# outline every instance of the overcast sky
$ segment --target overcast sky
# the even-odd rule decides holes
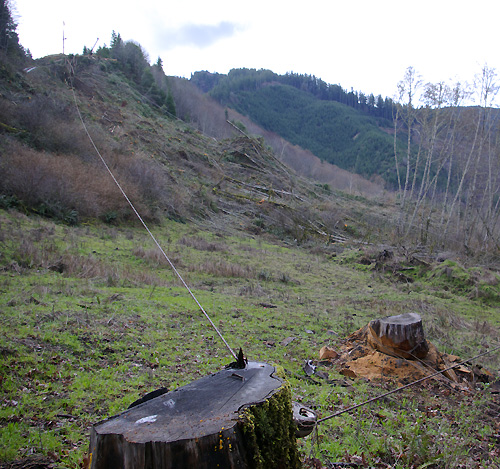
[[[418,0],[316,0],[310,1],[254,0],[250,1],[228,0],[144,0],[140,1],[120,0],[11,0],[14,5],[21,44],[30,50],[34,58],[62,52],[64,31],[66,53],[82,53],[83,46],[92,47],[99,37],[98,45],[109,44],[112,31],[120,33],[123,39],[138,41],[149,54],[152,63],[161,56],[166,74],[187,77],[199,70],[226,73],[232,68],[264,68],[282,74],[290,71],[315,75],[328,83],[340,84],[343,88],[393,97],[407,67],[412,65],[426,81],[457,80],[470,82],[485,64],[500,71],[500,58],[498,24],[500,17],[500,0]]]

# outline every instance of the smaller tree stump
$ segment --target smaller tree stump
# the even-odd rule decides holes
[[[377,350],[383,353],[394,356],[409,359],[415,358],[424,359],[429,351],[429,347],[425,338],[422,322],[420,315],[416,313],[406,313],[401,315],[393,316],[372,320],[369,324],[367,338],[369,344]]]

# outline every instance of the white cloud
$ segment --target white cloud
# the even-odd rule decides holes
[[[88,0],[84,3],[65,0],[17,0],[21,43],[37,57],[62,52],[62,24],[65,20],[66,53],[80,53],[84,45],[90,48],[99,37],[99,45],[108,44],[113,30],[120,33],[124,40],[132,39],[140,43],[152,58],[162,57],[167,73],[189,77],[192,72],[203,69],[225,73],[233,67],[267,68],[279,73],[290,71],[313,74],[326,81],[364,92],[392,96],[407,66],[413,66],[428,82],[451,79],[470,80],[485,62],[500,70],[500,56],[497,51],[496,19],[500,12],[500,3],[496,0],[477,0],[473,3],[453,0],[423,0],[416,2],[405,0],[321,0],[307,3],[278,0],[255,0],[249,3],[230,0],[145,0],[141,3],[129,0]]]
[[[203,24],[185,24],[174,29],[158,30],[154,32],[154,41],[160,45],[163,49],[168,50],[176,47],[191,46],[198,48],[206,48],[224,38],[232,37],[237,31],[238,27],[236,24],[226,21],[222,21],[215,25]]]

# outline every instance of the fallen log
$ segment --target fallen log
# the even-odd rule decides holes
[[[117,468],[129,469],[212,468],[299,468],[300,464],[296,442],[297,425],[293,421],[290,387],[276,375],[274,366],[264,363],[249,362],[243,369],[228,368],[134,406],[122,413],[94,425],[91,431],[90,449],[92,469]]]

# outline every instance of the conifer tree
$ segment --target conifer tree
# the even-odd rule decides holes
[[[158,57],[156,64],[156,66],[157,66],[159,70],[163,72],[163,62],[161,58],[162,57]]]
[[[19,53],[22,51],[16,30],[17,26],[12,16],[12,8],[9,0],[0,0],[0,52],[9,53]]]
[[[171,92],[169,90],[168,96],[167,94],[166,105],[167,111],[172,117],[176,117],[176,108],[173,96]]]

